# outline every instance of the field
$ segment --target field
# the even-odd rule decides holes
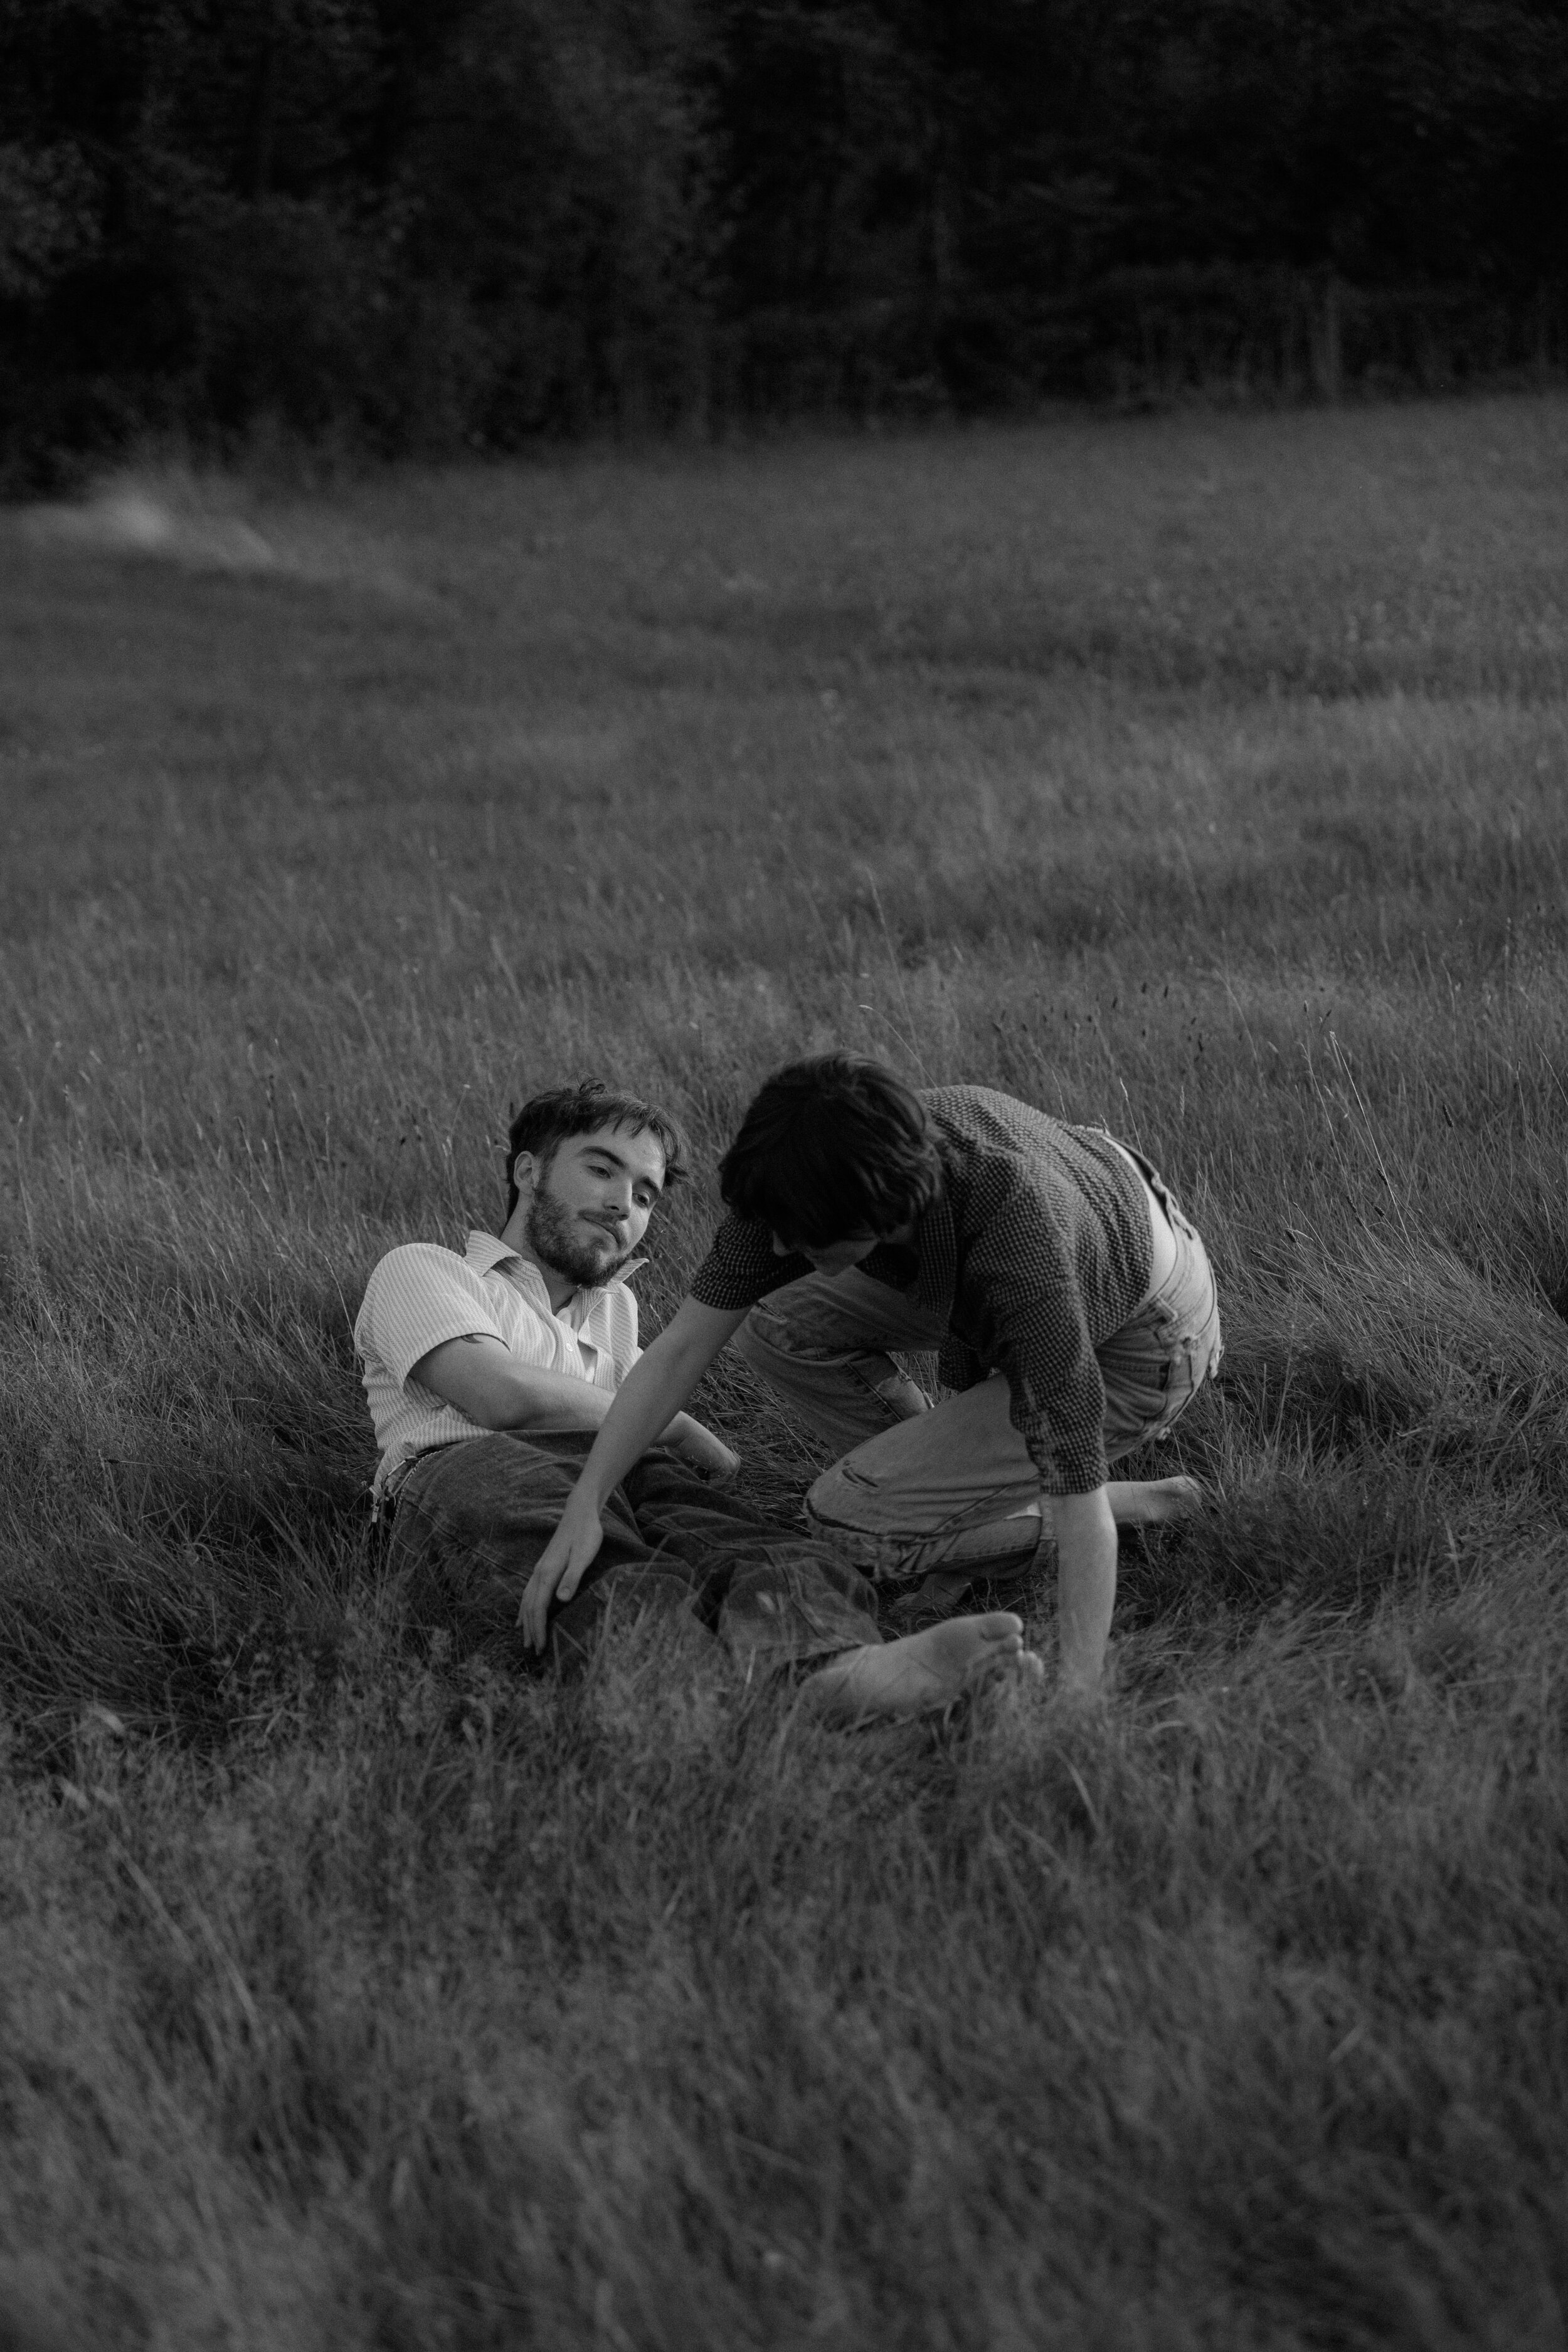
[[[740,2347],[1563,2347],[1568,2332],[1568,402],[1537,398],[1220,420],[1195,415],[405,475],[318,488],[150,476],[78,512],[0,515],[4,1161],[0,1161],[0,2346],[740,2352]],[[1214,1490],[1201,1522],[1124,1541],[1110,1698],[1098,1716],[1028,1694],[875,1736],[833,1732],[668,1633],[614,1635],[584,1683],[507,1679],[415,1637],[364,1511],[373,1455],[348,1331],[368,1268],[391,1243],[500,1220],[499,1146],[510,1106],[540,1085],[594,1071],[669,1100],[710,1165],[759,1076],[830,1041],[879,1053],[917,1081],[985,1080],[1131,1138],[1163,1166],[1208,1239],[1223,1282],[1228,1366],[1172,1450]],[[805,1442],[722,1367],[705,1403],[781,1509],[810,1474]],[[679,1298],[712,1214],[701,1186],[663,1210],[644,1322]],[[1030,1636],[1051,1659],[1051,1592],[1041,1581]]]

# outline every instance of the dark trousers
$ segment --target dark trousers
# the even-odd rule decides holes
[[[722,1640],[751,1669],[805,1664],[880,1640],[871,1587],[826,1544],[769,1521],[731,1492],[706,1485],[667,1450],[646,1454],[610,1496],[602,1515],[604,1546],[570,1601],[551,1613],[551,1646],[558,1664],[585,1658],[610,1616],[619,1622],[650,1609],[685,1613]],[[530,1575],[558,1525],[594,1433],[498,1433],[437,1449],[418,1458],[403,1478],[394,1512],[390,1565],[405,1575],[416,1622],[448,1631],[460,1650],[481,1650],[504,1664],[525,1664],[527,1654],[516,1614]]]

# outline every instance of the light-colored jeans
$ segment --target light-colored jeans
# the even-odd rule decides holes
[[[889,1352],[923,1353],[942,1345],[946,1329],[904,1294],[851,1269],[840,1276],[809,1276],[772,1294],[752,1310],[734,1342],[749,1364],[816,1434],[847,1452],[809,1490],[806,1516],[862,1572],[879,1581],[960,1569],[984,1579],[1027,1569],[1050,1522],[1037,1470],[1009,1417],[1010,1388],[999,1373],[931,1406]],[[1147,1178],[1176,1239],[1175,1265],[1169,1277],[1096,1352],[1106,1391],[1106,1459],[1113,1463],[1146,1442],[1163,1437],[1222,1358],[1222,1339],[1213,1273],[1201,1240],[1152,1169]]]

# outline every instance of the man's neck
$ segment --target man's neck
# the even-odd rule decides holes
[[[528,1243],[521,1230],[522,1218],[521,1213],[503,1226],[500,1238],[515,1255],[534,1268],[545,1286],[552,1312],[559,1314],[576,1294],[580,1286],[573,1277],[542,1261]]]
[[[544,1264],[530,1251],[523,1250],[517,1253],[536,1269],[544,1284],[552,1311],[558,1315],[577,1296],[581,1286],[573,1278]]]

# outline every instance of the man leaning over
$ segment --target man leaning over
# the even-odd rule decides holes
[[[808,1520],[874,1579],[922,1580],[910,1603],[917,1622],[957,1607],[973,1581],[1024,1575],[1045,1539],[1056,1544],[1063,1680],[1090,1689],[1100,1682],[1116,1591],[1117,1525],[1169,1518],[1195,1507],[1192,1479],[1112,1480],[1109,1465],[1167,1430],[1221,1360],[1215,1281],[1201,1241],[1153,1166],[1102,1130],[1068,1125],[994,1089],[964,1086],[913,1091],[877,1063],[829,1054],[778,1070],[752,1102],[720,1170],[727,1214],[686,1299],[616,1401],[531,1583],[522,1613],[534,1640],[552,1596],[569,1595],[597,1549],[602,1496],[728,1339],[841,1457],[811,1489]],[[895,1358],[935,1349],[944,1393],[934,1405]]]
[[[519,1603],[621,1383],[639,1358],[634,1255],[663,1192],[684,1173],[684,1144],[675,1122],[649,1103],[590,1084],[534,1096],[514,1118],[508,1144],[508,1214],[500,1234],[471,1231],[463,1255],[424,1242],[394,1248],[374,1269],[353,1335],[382,1454],[374,1495],[393,1517],[392,1567],[406,1575],[416,1614],[504,1654],[514,1648]],[[811,1669],[811,1701],[843,1717],[915,1712],[949,1702],[980,1669],[1020,1661],[1020,1621],[1004,1612],[884,1643],[868,1583],[826,1543],[774,1526],[721,1487],[738,1467],[730,1448],[683,1411],[672,1412],[630,1455],[604,1503],[599,1556],[547,1627],[558,1658],[584,1654],[608,1610],[678,1606],[693,1613],[752,1664]],[[545,1646],[547,1620],[541,1612],[534,1647]]]

